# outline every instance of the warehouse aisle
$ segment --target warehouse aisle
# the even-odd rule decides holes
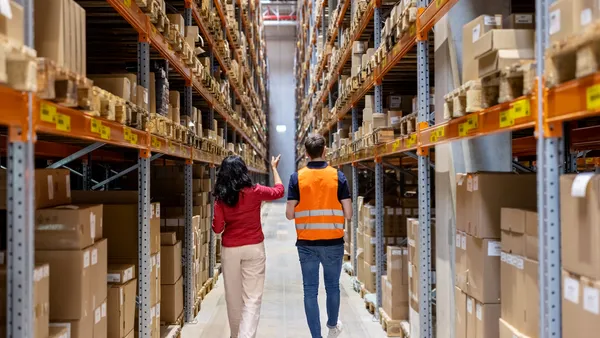
[[[293,223],[285,219],[285,204],[281,203],[266,204],[263,211],[264,232],[266,237],[267,253],[267,275],[260,323],[257,338],[306,338],[310,337],[306,323],[303,305],[303,297],[301,273],[295,246],[295,233]],[[340,338],[373,338],[386,337],[379,323],[365,310],[363,301],[358,294],[352,290],[349,276],[343,272],[341,282],[342,305],[340,318],[346,327]],[[214,290],[210,293],[202,304],[202,309],[195,323],[187,325],[183,331],[182,338],[229,338],[229,333],[222,277]],[[321,286],[320,296],[321,309],[325,309],[325,290]],[[322,310],[322,324],[326,323],[326,316]],[[327,335],[325,329],[322,334]]]

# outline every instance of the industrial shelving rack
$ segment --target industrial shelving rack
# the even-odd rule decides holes
[[[184,317],[185,322],[193,320],[194,296],[192,290],[192,164],[210,165],[210,176],[214,185],[216,167],[228,153],[213,146],[207,141],[199,148],[183,144],[102,118],[86,115],[80,111],[37,98],[35,94],[18,92],[6,87],[0,87],[0,128],[6,132],[7,208],[7,337],[32,337],[34,242],[34,180],[35,158],[37,154],[64,158],[51,164],[51,168],[65,167],[83,177],[84,186],[93,190],[107,186],[116,179],[137,170],[138,174],[138,252],[138,336],[150,338],[150,223],[150,180],[151,162],[161,156],[184,166],[185,186],[185,216]],[[245,17],[251,15],[258,17],[258,2],[250,3],[250,11],[243,11],[241,0],[237,0],[239,29],[245,29],[253,47],[260,46],[260,51],[251,50],[248,60],[239,60],[248,70],[244,78],[249,87],[250,100],[242,100],[242,90],[232,83],[232,98],[237,98],[254,126],[254,133],[259,137],[252,137],[231,117],[226,107],[222,106],[194,75],[138,6],[135,0],[108,0],[91,4],[85,0],[79,0],[80,5],[98,7],[130,25],[135,32],[137,44],[137,84],[149,88],[151,59],[163,59],[175,71],[175,81],[184,79],[182,115],[191,116],[192,106],[200,104],[209,108],[204,118],[212,122],[215,111],[221,117],[224,130],[224,138],[235,144],[245,142],[253,148],[263,164],[267,157],[266,144],[267,137],[266,120],[268,112],[267,67],[265,48],[261,42],[262,22]],[[102,147],[111,148],[98,158],[114,158],[122,161],[133,154],[136,164],[111,176],[107,170],[107,178],[100,182],[93,181],[86,164],[81,174],[65,165],[90,155]],[[198,4],[192,0],[167,0],[172,7],[182,11],[186,25],[198,25],[208,46],[212,69],[219,67],[226,75],[230,69],[219,53],[204,21],[200,18]],[[25,13],[25,45],[34,48],[33,0],[22,0]],[[209,3],[218,11],[222,27],[237,58],[238,53],[227,28],[224,5],[220,0]],[[209,273],[211,278],[215,270],[215,237],[211,231],[209,251],[210,258]],[[257,182],[266,180],[267,171],[253,167],[249,169]]]
[[[590,144],[599,145],[598,127],[580,128],[567,135],[567,129],[563,130],[564,123],[600,115],[600,105],[594,94],[600,87],[600,73],[567,82],[551,88],[544,87],[545,49],[549,44],[549,0],[536,0],[536,86],[532,94],[445,122],[436,123],[430,119],[430,96],[427,35],[438,22],[459,0],[418,0],[418,17],[414,34],[403,36],[341,110],[321,129],[315,128],[315,114],[325,102],[332,108],[331,83],[319,89],[326,58],[318,60],[314,52],[315,38],[308,37],[299,46],[305,49],[296,52],[296,73],[298,84],[298,141],[300,145],[309,132],[318,132],[326,136],[335,127],[341,128],[340,121],[348,112],[352,113],[352,131],[358,131],[358,103],[373,87],[375,96],[374,112],[383,112],[381,82],[412,48],[417,48],[417,77],[418,117],[416,131],[387,143],[374,146],[351,153],[334,152],[330,158],[331,165],[338,167],[352,165],[353,214],[357,215],[358,177],[357,171],[362,162],[375,162],[376,233],[377,303],[381,304],[381,276],[383,269],[383,187],[384,165],[388,165],[387,159],[403,156],[418,160],[419,235],[419,316],[410,320],[419,320],[418,337],[435,337],[435,328],[432,318],[432,299],[430,290],[431,244],[431,198],[430,187],[432,186],[430,152],[437,145],[458,140],[473,138],[509,131],[534,129],[535,136],[513,139],[513,151],[524,156],[536,155],[538,203],[540,322],[539,337],[561,337],[561,283],[559,177],[564,172],[575,172],[578,166],[594,167],[599,172],[599,158],[577,159],[563,149],[567,138],[573,148],[586,149]],[[374,40],[376,49],[380,42],[381,20],[381,0],[370,1],[364,21],[374,20]],[[301,25],[314,25],[316,31],[320,23],[313,18],[321,9],[308,0],[300,3]],[[352,225],[355,244],[358,222],[355,216]],[[338,5],[343,15],[350,1],[345,1]],[[331,44],[338,34],[334,32],[324,43]],[[304,69],[316,68],[315,78]],[[340,75],[344,60],[334,73]],[[303,160],[303,154],[297,154],[297,164]],[[356,244],[352,256],[356,268]],[[355,35],[350,42],[358,40]]]

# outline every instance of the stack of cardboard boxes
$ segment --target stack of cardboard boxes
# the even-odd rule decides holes
[[[411,324],[411,332],[414,332],[415,328],[419,326],[419,305],[420,283],[420,272],[421,274],[419,247],[420,239],[419,228],[419,220],[416,218],[406,218],[407,227],[408,251],[408,273],[409,317]],[[431,219],[430,244],[431,253],[430,257],[432,257],[430,263],[431,270],[429,271],[431,286],[430,290],[434,289],[436,284],[435,263],[435,254],[436,250],[435,239],[435,219]],[[435,310],[431,311],[435,314]]]
[[[409,313],[409,274],[408,251],[407,247],[393,246],[387,246],[387,275],[382,276],[382,309],[390,320],[401,320],[408,319]]]
[[[517,208],[536,209],[536,175],[515,175],[511,173],[476,173],[458,175],[456,192],[457,196],[456,273],[456,338],[475,337],[491,338],[499,335],[499,320],[501,312],[501,263],[502,249],[500,240],[501,236],[501,208]],[[510,229],[514,232],[520,231],[523,227],[505,225],[504,228]],[[518,234],[519,239],[524,237]]]
[[[561,238],[563,276],[562,285],[563,289],[562,300],[562,324],[563,336],[567,337],[571,336],[583,338],[597,337],[600,329],[599,313],[600,301],[600,248],[598,244],[600,240],[600,174],[584,173],[577,175],[569,175],[561,176],[560,182],[561,200],[560,198],[562,227]]]
[[[184,291],[182,269],[182,241],[178,240],[175,232],[163,232],[161,235],[161,258],[162,262],[161,277],[161,320],[169,324],[175,324],[183,316],[183,297]]]
[[[103,203],[102,217],[104,222],[102,232],[108,243],[108,264],[125,264],[138,266],[138,191],[72,191],[73,201],[80,203]],[[150,284],[151,328],[152,336],[157,337],[160,333],[160,309],[161,305],[160,282],[161,257],[160,250],[160,203],[151,203],[149,212],[150,234]],[[105,288],[107,277],[103,277]]]
[[[137,287],[136,270],[134,264],[109,264],[107,277],[108,283],[108,298],[107,302],[108,312],[108,338],[133,338],[136,318],[136,303]]]

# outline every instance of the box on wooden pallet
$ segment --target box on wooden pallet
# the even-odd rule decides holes
[[[182,267],[181,263],[182,251],[182,242],[178,241],[175,245],[165,245],[161,246],[161,259],[163,264],[161,274],[161,284],[175,284],[179,280],[182,275]]]
[[[109,284],[108,291],[107,307],[108,317],[108,337],[126,337],[126,335],[134,329],[136,309],[137,279],[131,279],[123,284]]]
[[[532,30],[535,29],[535,13],[515,13],[508,16],[503,19],[502,28],[505,29],[528,29]]]
[[[570,336],[581,338],[589,338],[596,337],[600,328],[600,322],[598,319],[598,309],[600,289],[600,283],[597,279],[575,274],[563,268],[562,275],[562,330]]]
[[[94,241],[102,238],[102,227],[103,205],[64,205],[56,207],[36,210],[35,215],[35,248],[39,250],[46,250],[44,249],[57,250],[82,249],[92,245]]]
[[[181,277],[173,284],[165,284],[161,285],[161,320],[167,323],[176,323],[183,311],[183,277]]]
[[[467,296],[466,303],[467,334],[466,337],[497,338],[499,330],[500,308],[500,304],[483,304],[471,297]]]
[[[463,63],[462,78],[463,84],[469,81],[478,79],[478,65],[475,58],[474,45],[477,40],[487,32],[493,29],[498,29],[502,28],[502,15],[482,15],[463,26],[463,43],[462,47],[463,51]]]
[[[574,0],[558,0],[550,4],[549,13],[550,22],[549,23],[549,35],[550,43],[553,43],[565,40],[573,34],[575,30],[575,25]]]
[[[125,76],[113,76],[115,77],[97,76],[91,75],[90,78],[94,83],[94,85],[111,93],[127,101],[131,101],[132,91],[131,93],[132,85],[129,78]]]
[[[35,209],[47,208],[71,203],[70,171],[64,169],[36,169],[34,176],[35,196],[34,205]],[[8,186],[7,181],[6,170],[0,170],[0,210],[6,210],[6,200],[7,194],[6,190]]]

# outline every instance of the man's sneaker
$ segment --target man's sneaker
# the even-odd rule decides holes
[[[343,326],[340,320],[338,323],[335,328],[329,328],[329,331],[328,338],[337,338],[341,333],[343,329]]]

